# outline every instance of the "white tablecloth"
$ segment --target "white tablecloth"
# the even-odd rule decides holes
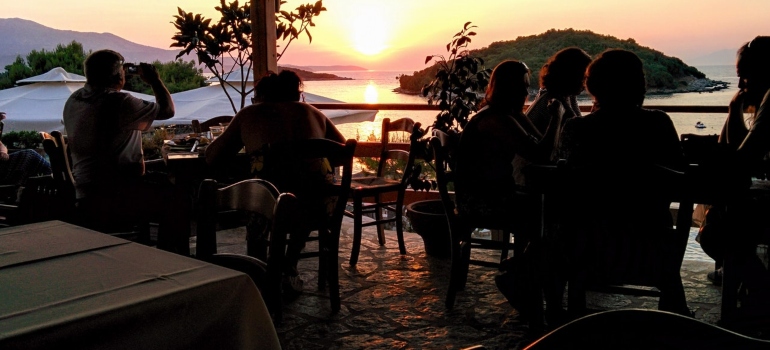
[[[0,230],[0,349],[222,349],[281,349],[276,333],[261,295],[249,277],[242,273],[141,245],[59,221],[50,221]]]

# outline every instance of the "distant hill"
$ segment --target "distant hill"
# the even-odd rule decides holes
[[[16,18],[4,19],[0,18],[0,72],[3,72],[5,66],[11,64],[17,56],[25,57],[33,50],[54,50],[58,44],[66,45],[74,40],[82,44],[86,51],[93,51],[106,48],[114,50],[122,54],[127,62],[152,62],[156,60],[163,62],[173,61],[180,50],[166,50],[134,43],[109,33],[79,32],[75,31],[54,29],[28,20]],[[365,70],[364,68],[353,66],[322,66],[304,67],[287,65],[286,67],[296,72],[304,81],[319,80],[346,80],[350,79],[327,73],[315,73],[311,70]],[[186,61],[194,60],[195,54],[181,56],[180,58]],[[199,66],[206,71],[208,70],[203,66]]]
[[[736,60],[737,52],[737,48],[733,48],[729,49],[725,49],[713,52],[706,55],[695,57],[687,61],[692,64],[701,66],[710,65],[734,65]]]
[[[369,70],[358,66],[346,65],[338,65],[316,66],[300,66],[287,64],[282,66],[291,68],[295,68],[313,72],[324,71],[364,71]]]
[[[68,30],[61,30],[50,28],[32,21],[16,18],[0,18],[0,67],[2,71],[5,66],[11,64],[18,55],[25,57],[31,50],[54,50],[58,44],[68,44],[74,40],[83,44],[85,50],[111,49],[121,53],[128,62],[152,62],[156,60],[163,62],[173,61],[178,51],[174,50],[167,50],[134,43],[109,33],[80,32]],[[194,56],[182,57],[187,61],[191,60]]]
[[[303,69],[298,68],[295,66],[279,66],[279,71],[283,70],[287,70],[295,72],[299,76],[301,80],[306,81],[331,80],[353,80],[352,78],[342,77],[333,74],[327,73],[319,73],[313,72]]]
[[[629,50],[638,55],[643,62],[649,92],[672,92],[699,91],[716,84],[707,79],[703,73],[683,62],[679,58],[666,56],[661,52],[638,44],[631,38],[623,40],[612,36],[574,29],[557,30],[553,29],[539,35],[521,36],[514,40],[495,42],[484,48],[471,51],[472,55],[483,59],[487,68],[493,68],[503,60],[516,59],[524,62],[531,68],[532,86],[535,90],[538,85],[539,70],[549,57],[561,49],[574,46],[581,48],[593,57],[607,49],[614,48]],[[399,92],[416,93],[435,76],[436,67],[430,67],[410,75],[399,76],[400,85]]]

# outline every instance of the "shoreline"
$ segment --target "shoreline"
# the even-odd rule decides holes
[[[702,93],[707,92],[709,93],[729,88],[730,83],[728,82],[704,78],[700,79],[680,80],[680,82],[686,82],[688,86],[677,89],[655,88],[648,89],[646,95],[668,95],[678,93]],[[419,96],[422,92],[404,89],[400,87],[392,89],[392,92],[399,94]],[[530,96],[536,96],[539,89],[530,89]],[[587,92],[583,92],[579,96],[588,96]]]

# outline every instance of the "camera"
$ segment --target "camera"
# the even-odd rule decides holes
[[[129,75],[134,75],[139,73],[139,68],[137,65],[130,63],[126,63],[123,67],[126,74]]]

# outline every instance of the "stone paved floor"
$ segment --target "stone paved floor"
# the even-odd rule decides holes
[[[494,269],[472,266],[465,291],[459,294],[454,309],[449,311],[443,306],[449,275],[449,261],[426,256],[420,236],[410,232],[405,233],[408,255],[399,256],[395,231],[386,231],[387,243],[383,248],[377,244],[373,226],[365,229],[361,253],[357,267],[351,267],[348,262],[352,240],[352,221],[345,220],[341,236],[340,275],[342,310],[337,314],[331,315],[328,296],[325,291],[317,291],[317,258],[300,261],[299,269],[305,283],[304,292],[299,298],[285,305],[284,323],[277,328],[283,349],[458,349],[478,344],[484,345],[488,349],[513,349],[533,339],[528,334],[528,327],[517,319],[518,314],[496,289],[493,278],[498,272]],[[702,261],[686,260],[681,271],[689,306],[695,313],[695,318],[714,324],[719,318],[720,290],[705,279],[714,264]],[[588,294],[588,308],[600,310],[623,308],[657,308],[657,298],[599,294]],[[245,253],[244,232],[238,229],[219,231],[220,251]]]

